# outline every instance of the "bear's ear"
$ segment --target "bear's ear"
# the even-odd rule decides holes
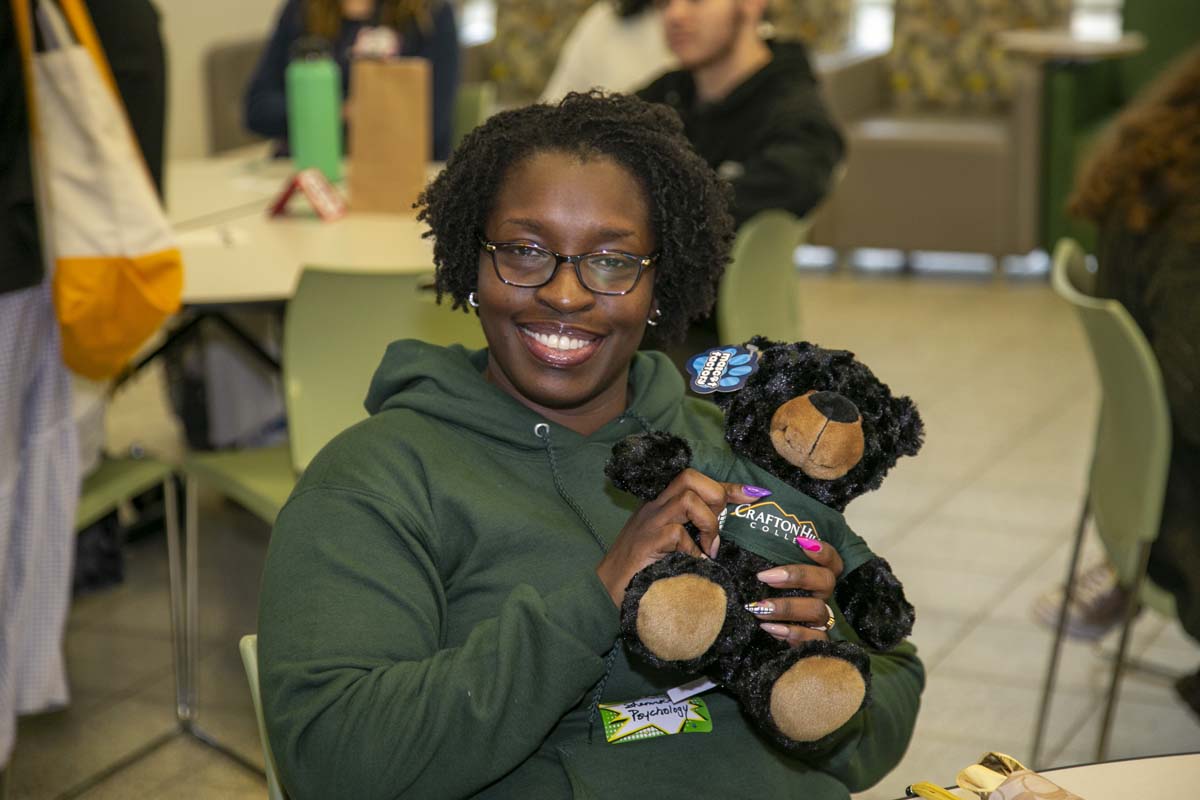
[[[924,431],[923,422],[914,402],[908,396],[892,397],[891,404],[891,410],[898,432],[897,449],[898,455],[915,456],[923,445]]]

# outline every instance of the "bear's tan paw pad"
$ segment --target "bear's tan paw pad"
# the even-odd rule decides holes
[[[772,691],[770,706],[771,715],[779,731],[794,741],[814,741],[840,728],[855,714],[862,704],[866,689],[862,676],[852,664],[841,659],[822,656],[816,656],[799,661],[778,679]]]
[[[659,580],[653,583],[638,604],[637,629],[639,640],[658,658],[671,661],[684,661],[699,657],[713,645],[724,624],[727,596],[722,587],[705,578],[695,575],[685,574]]]

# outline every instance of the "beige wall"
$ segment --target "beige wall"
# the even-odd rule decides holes
[[[167,158],[204,155],[207,147],[207,111],[204,78],[204,54],[214,44],[268,35],[283,0],[154,0],[162,16],[162,31],[168,62]]]

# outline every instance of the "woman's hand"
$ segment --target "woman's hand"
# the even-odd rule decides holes
[[[717,518],[726,505],[753,502],[769,494],[766,490],[718,482],[690,468],[681,473],[653,500],[646,503],[629,518],[611,547],[595,570],[618,608],[622,605],[625,590],[633,576],[643,568],[677,551],[704,558],[715,554],[719,543]],[[703,554],[688,534],[684,526],[689,521],[699,530]]]
[[[826,640],[830,613],[825,603],[832,597],[837,578],[843,572],[844,564],[836,549],[827,542],[804,540],[812,545],[818,545],[820,549],[812,550],[806,545],[805,553],[815,564],[790,564],[773,567],[757,574],[758,580],[775,589],[803,589],[812,593],[812,597],[774,597],[754,602],[755,614],[763,621],[759,624],[768,634],[794,647],[807,640]]]

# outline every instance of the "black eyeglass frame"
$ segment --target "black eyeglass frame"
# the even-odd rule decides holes
[[[640,255],[618,250],[604,249],[571,256],[561,254],[536,244],[524,241],[490,241],[480,238],[479,242],[483,250],[489,253],[497,277],[502,283],[519,288],[539,288],[548,284],[554,279],[561,264],[566,263],[573,266],[580,284],[590,292],[607,296],[623,296],[633,291],[637,286],[644,271],[653,266],[661,254],[657,252],[647,256]],[[504,246],[521,246],[547,254],[555,259],[555,265],[545,280],[536,284],[523,284],[508,280],[501,274],[496,257],[497,249]],[[610,291],[594,289],[584,279],[580,264],[584,259],[599,255],[617,255],[635,260],[638,266],[638,271],[634,281],[628,289],[621,291]]]

